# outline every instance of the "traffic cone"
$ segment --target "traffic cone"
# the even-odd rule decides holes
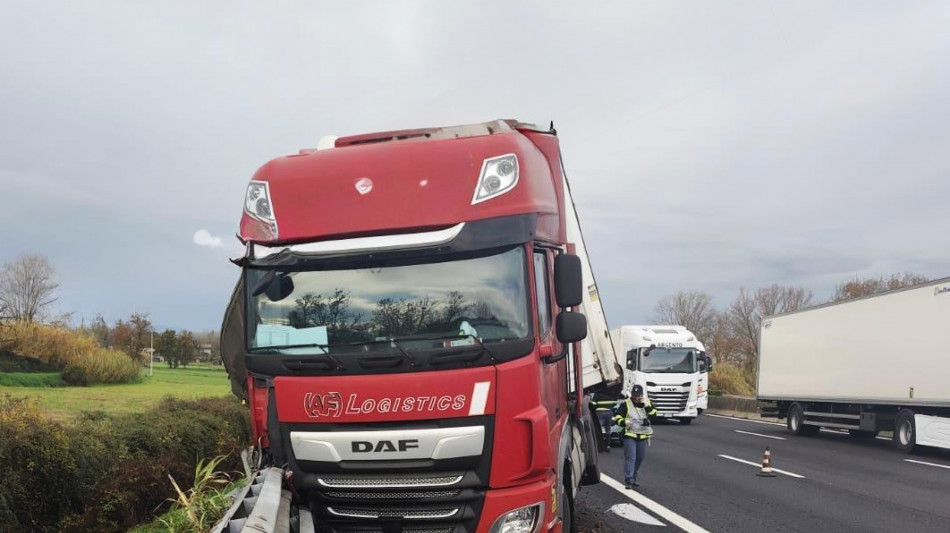
[[[764,453],[762,462],[762,466],[759,473],[757,473],[758,476],[767,477],[776,477],[776,474],[773,470],[771,464],[771,455],[769,447],[767,447]]]

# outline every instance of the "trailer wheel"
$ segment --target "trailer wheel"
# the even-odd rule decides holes
[[[916,438],[916,430],[913,410],[903,409],[898,414],[895,420],[893,435],[893,442],[896,448],[904,453],[908,453],[912,452],[915,446]]]

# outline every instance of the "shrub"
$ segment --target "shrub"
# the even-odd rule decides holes
[[[66,366],[62,373],[62,377],[65,382],[75,385],[87,385],[101,383],[128,383],[139,379],[142,369],[138,363],[132,360],[125,354],[117,350],[98,348],[90,353],[73,358]]]
[[[250,427],[246,409],[234,397],[212,398],[195,401],[166,399],[157,407],[144,413],[115,415],[93,412],[82,415],[73,423],[58,423],[49,419],[29,401],[0,395],[0,464],[5,465],[5,475],[0,478],[0,531],[123,531],[150,518],[157,509],[167,507],[168,499],[176,496],[167,476],[180,480],[193,478],[198,460],[223,455],[227,457],[217,468],[233,471],[240,470],[239,450],[250,442]]]
[[[14,322],[0,326],[0,337],[6,350],[25,358],[32,359],[61,370],[70,361],[76,357],[88,354],[99,348],[97,341],[87,334],[69,330],[64,328],[25,322]]]
[[[751,377],[742,369],[726,364],[720,364],[713,367],[709,377],[709,389],[728,394],[749,396],[754,394],[754,388],[751,382]]]
[[[22,322],[16,322],[0,326],[0,339],[5,350],[17,355],[25,361],[32,361],[31,365],[61,370],[63,379],[66,383],[76,385],[88,385],[100,383],[125,383],[132,382],[139,378],[141,368],[139,364],[120,351],[102,348],[94,338],[86,332],[69,330],[61,327]]]

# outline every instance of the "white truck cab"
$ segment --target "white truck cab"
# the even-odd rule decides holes
[[[611,330],[611,337],[616,353],[626,358],[623,392],[629,394],[635,384],[641,385],[657,410],[659,417],[675,418],[687,425],[708,407],[708,373],[711,369],[711,361],[707,355],[703,344],[686,327],[675,325],[629,325]]]

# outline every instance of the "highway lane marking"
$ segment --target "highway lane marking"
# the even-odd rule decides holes
[[[756,467],[761,468],[761,464],[754,462],[741,459],[727,455],[719,454],[719,457],[727,459]],[[806,478],[804,476],[778,469],[773,467],[772,470],[778,473],[792,477],[802,479]]]
[[[936,467],[948,469],[950,469],[950,465],[945,465],[920,461],[909,459],[905,459],[905,461],[918,464]]]
[[[749,419],[708,413],[704,413],[703,416],[707,416],[726,419],[755,423],[785,427],[786,425],[780,423]]]
[[[710,533],[705,529],[638,492],[625,489],[623,485],[617,481],[606,475],[601,474],[600,478],[603,483],[616,490],[630,499],[670,522],[688,533]]]
[[[751,432],[740,430],[734,430],[734,432],[742,434],[751,435],[772,439],[779,440],[787,440],[786,438],[782,437],[767,435]]]
[[[613,505],[608,511],[630,521],[655,526],[665,527],[665,524],[634,505],[627,503]]]

